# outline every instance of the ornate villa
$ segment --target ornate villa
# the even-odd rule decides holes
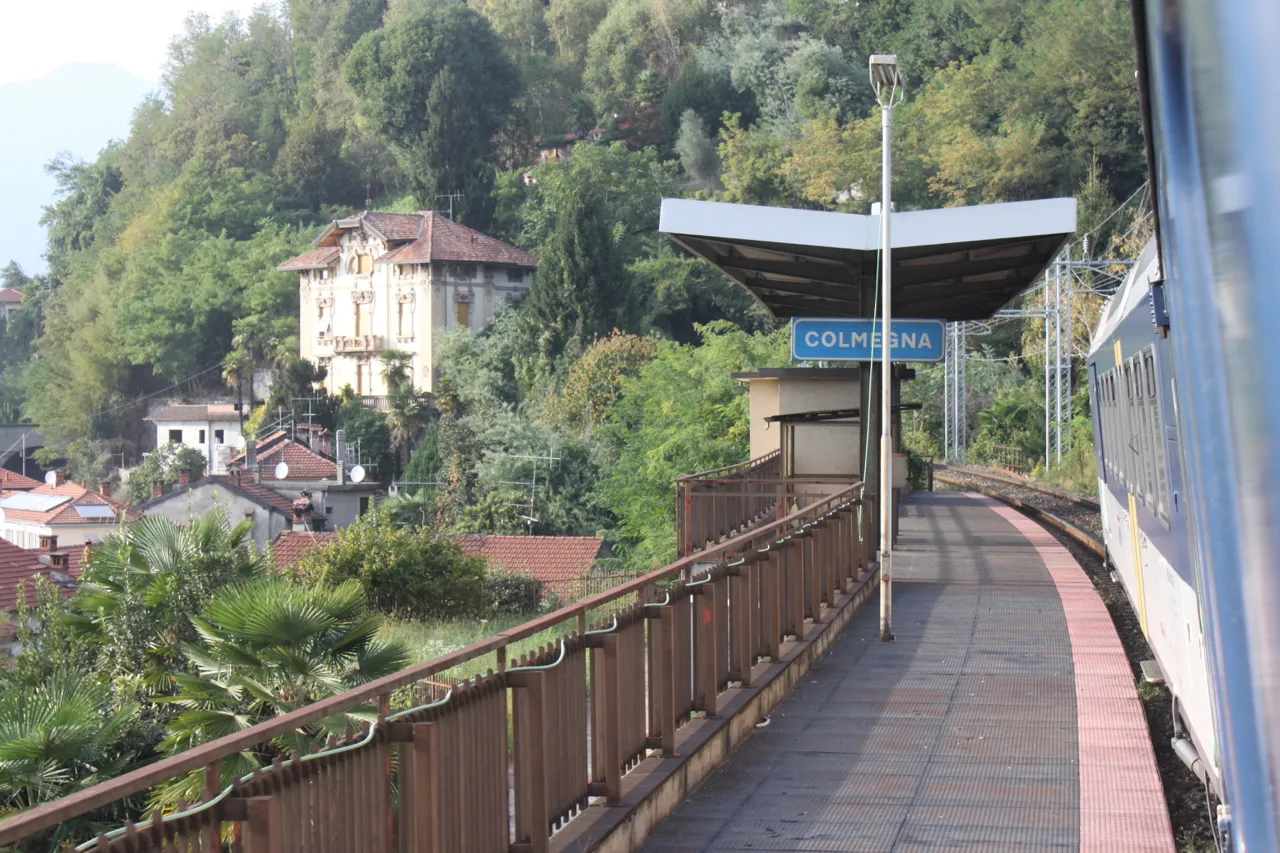
[[[279,266],[278,270],[299,272],[301,357],[327,369],[326,388],[333,393],[348,385],[361,397],[381,398],[388,394],[378,354],[389,348],[412,353],[414,386],[429,393],[434,387],[432,365],[438,332],[457,328],[484,329],[502,305],[522,300],[530,288],[537,259],[529,253],[431,212],[401,214],[368,212],[333,222],[315,241],[316,248]]]

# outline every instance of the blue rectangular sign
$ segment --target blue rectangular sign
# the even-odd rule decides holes
[[[881,361],[881,320],[866,319],[792,318],[792,360],[798,361]],[[891,321],[890,330],[890,355],[893,362],[936,362],[944,359],[945,325],[941,320],[904,319]]]

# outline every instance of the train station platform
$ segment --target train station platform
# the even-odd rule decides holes
[[[1082,569],[1058,542],[1034,522],[991,499],[968,493],[918,493],[903,508],[895,564],[893,644],[880,643],[875,598],[857,613],[825,656],[755,732],[657,827],[643,849],[649,853],[738,853],[742,851],[920,851],[1173,853],[1171,827],[1144,715],[1125,654],[1105,606]]]

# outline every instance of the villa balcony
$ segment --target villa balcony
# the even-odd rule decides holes
[[[333,344],[334,353],[374,353],[382,351],[384,347],[383,337],[379,335],[364,335],[362,336],[336,336],[332,338]]]

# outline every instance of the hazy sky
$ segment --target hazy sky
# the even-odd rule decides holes
[[[187,12],[198,11],[218,18],[230,10],[244,15],[263,0],[36,0],[0,0],[6,35],[0,55],[0,84],[40,77],[61,66],[76,62],[102,62],[116,64],[154,83],[159,80],[169,41],[179,32]]]

